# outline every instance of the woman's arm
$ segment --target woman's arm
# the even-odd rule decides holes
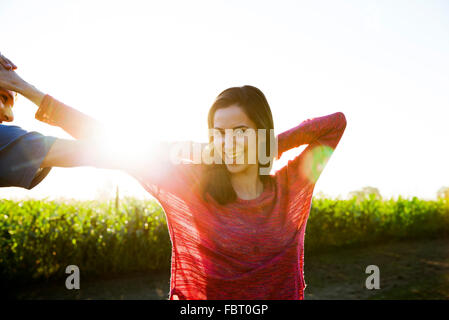
[[[75,109],[70,107],[48,95],[45,95],[42,99],[38,110],[35,115],[36,119],[51,125],[60,127],[76,139],[91,139],[96,137],[105,132],[105,130],[100,122],[89,116]]]
[[[346,120],[345,116],[342,112],[338,112],[328,115],[305,120],[299,125],[278,135],[277,139],[278,149],[278,159],[285,152],[293,148],[306,144],[319,143],[319,144],[328,146],[334,149],[338,143],[346,127]]]
[[[107,130],[96,136],[101,126],[93,119],[76,110],[71,108],[43,93],[23,80],[14,71],[6,70],[0,66],[0,86],[19,93],[23,95],[39,107],[36,118],[53,125],[60,126],[75,138],[80,138],[80,140],[75,140],[56,139],[40,164],[41,168],[52,167],[66,167],[89,166],[110,169],[120,169],[134,176],[153,196],[157,197],[161,189],[172,192],[184,192],[185,182],[191,189],[193,181],[197,181],[196,176],[198,166],[188,164],[177,166],[178,160],[185,157],[183,153],[178,151],[184,150],[184,145],[196,150],[190,142],[159,142],[144,138],[138,146],[134,140],[140,138],[135,136],[122,137],[117,135],[113,138],[107,135]]]
[[[18,92],[38,106],[39,108],[35,115],[36,119],[51,125],[60,127],[69,134],[76,139],[90,139],[102,133],[104,129],[100,122],[89,116],[75,109],[70,107],[48,95],[43,93],[33,86],[24,81],[18,83],[17,92]]]
[[[299,125],[285,132],[281,133],[278,137],[278,158],[284,152],[290,149],[306,144],[309,144],[302,152],[275,173],[276,178],[278,179],[284,192],[288,193],[288,206],[290,209],[286,211],[286,220],[296,228],[300,229],[308,218],[314,189],[315,185],[333,153],[341,138],[345,130],[346,124],[346,119],[344,113],[338,112],[326,116],[309,119],[304,121]]]
[[[124,146],[117,146],[114,150],[114,146],[110,145],[106,148],[107,141],[102,141],[98,139],[104,131],[102,125],[94,119],[58,101],[50,96],[43,93],[39,90],[25,81],[13,71],[0,67],[0,85],[10,90],[20,93],[39,107],[36,114],[36,118],[51,125],[57,126],[63,129],[75,138],[80,140],[75,141],[63,139],[57,139],[48,152],[41,165],[42,168],[55,166],[60,167],[93,166],[100,168],[115,169],[124,169],[133,168],[141,166],[142,159],[134,158],[130,157],[125,159],[122,154],[128,152],[123,150]]]
[[[341,138],[346,128],[346,119],[342,111],[328,115],[310,119],[304,121],[299,125],[278,135],[278,156],[278,160],[284,152],[296,147],[306,144],[309,145],[296,158],[288,162],[288,164],[279,170],[277,174],[282,177],[288,180],[289,188],[295,192],[299,192],[303,187],[304,182],[315,184],[329,160]]]
[[[8,70],[0,65],[0,87],[17,92],[31,101],[39,108],[36,114],[36,119],[47,123],[51,125],[60,127],[76,139],[89,139],[98,135],[104,131],[103,126],[96,120],[58,101],[50,96],[45,94],[21,78],[17,73],[12,70]]]
[[[114,157],[106,158],[103,151],[96,148],[95,144],[87,140],[78,140],[56,139],[41,164],[41,168],[52,167],[68,167],[89,166],[93,166],[101,168],[114,169],[119,169],[116,164],[113,163]]]

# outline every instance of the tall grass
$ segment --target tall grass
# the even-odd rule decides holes
[[[0,278],[3,283],[18,284],[38,280],[65,277],[65,267],[72,264],[79,266],[83,276],[93,276],[124,273],[139,271],[169,270],[171,250],[171,246],[164,213],[158,203],[151,200],[145,201],[128,198],[118,206],[113,202],[83,201],[46,201],[32,200],[22,201],[0,200]],[[372,197],[361,201],[356,199],[346,200],[314,199],[307,225],[305,246],[308,253],[330,248],[337,248],[349,245],[361,245],[387,240],[408,239],[426,237],[449,236],[449,200],[428,201],[417,199],[380,200]]]
[[[34,279],[59,278],[65,275],[65,267],[72,264],[79,266],[83,276],[95,276],[137,271],[147,271],[167,269],[170,263],[171,245],[164,213],[155,201],[139,201],[129,198],[121,204],[120,208],[116,211],[114,202],[83,201],[57,202],[51,201],[47,202],[35,200],[15,202],[6,200],[0,201],[0,277],[4,280],[12,280],[16,282],[28,282]]]
[[[383,200],[377,199],[373,194],[365,199],[359,200],[355,197],[349,200],[314,199],[306,229],[305,248],[310,252],[350,245],[361,245],[392,240],[413,239],[449,236],[449,200],[440,199],[436,201],[422,200],[415,197],[409,200],[401,197],[397,199]]]

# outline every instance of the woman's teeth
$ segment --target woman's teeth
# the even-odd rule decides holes
[[[242,152],[238,152],[234,153],[226,153],[226,156],[230,159],[237,159],[243,156],[244,153]]]

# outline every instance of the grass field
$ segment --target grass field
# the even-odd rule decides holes
[[[307,286],[305,292],[305,299],[449,299],[449,239],[442,238],[429,240],[398,241],[356,248],[347,248],[325,253],[309,254],[305,253],[304,275]],[[159,272],[137,273],[111,278],[81,279],[81,289],[70,291],[65,289],[64,280],[48,282],[28,287],[18,288],[10,294],[19,299],[167,299],[169,287],[169,270]],[[373,264],[380,267],[380,290],[369,290],[364,287],[366,277],[365,270],[366,266]]]
[[[0,283],[4,289],[2,295],[24,299],[166,299],[169,291],[169,275],[171,244],[166,224],[165,213],[155,201],[142,201],[130,198],[120,203],[91,201],[18,201],[0,200]],[[305,299],[449,299],[449,204],[448,200],[428,201],[416,198],[410,199],[382,200],[371,196],[360,201],[355,198],[348,200],[314,199],[306,230],[304,271],[306,284]],[[71,291],[65,289],[65,266],[74,264],[83,269],[81,290]],[[368,265],[377,265],[380,269],[381,290],[369,290],[365,288],[365,270]]]

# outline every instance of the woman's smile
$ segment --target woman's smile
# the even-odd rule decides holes
[[[228,161],[229,159],[232,164],[234,162],[243,164],[244,158],[244,151],[238,151],[236,152],[225,152],[225,156]]]

